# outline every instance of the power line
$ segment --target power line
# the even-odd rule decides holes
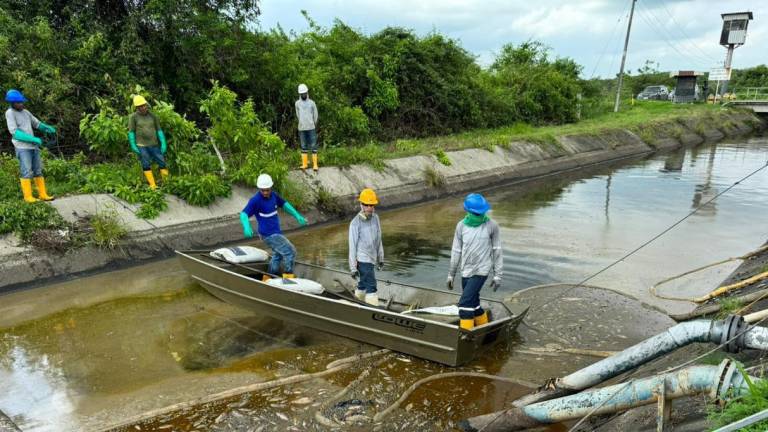
[[[663,20],[659,19],[650,7],[649,7],[644,10],[647,15],[651,17],[658,26],[669,38],[668,40],[671,42],[677,39],[662,21]],[[701,60],[703,60],[708,63],[711,61],[710,57],[705,55],[703,56],[697,53],[691,52],[686,54],[691,58],[695,58]],[[684,46],[683,49],[687,49]],[[682,39],[685,40],[685,38]]]
[[[683,26],[680,25],[669,10],[666,5],[666,0],[659,0],[663,8],[667,14],[671,19],[673,23],[678,30],[690,44],[692,46],[700,52],[705,58],[709,59],[712,55],[704,51],[684,30]]]
[[[590,79],[594,78],[597,69],[603,57],[606,52],[609,45],[614,40],[613,36],[620,23],[626,14],[626,7],[621,13],[615,23],[612,29],[608,38],[607,39],[602,51],[596,62],[591,75],[590,74]]]
[[[702,60],[687,54],[681,51],[662,33],[667,33],[665,28],[660,29],[650,20],[646,14],[646,10],[638,8],[638,14],[646,23],[651,29],[659,35],[666,45],[670,47],[674,51],[681,57],[698,65],[704,65],[709,66],[708,62],[703,62]]]

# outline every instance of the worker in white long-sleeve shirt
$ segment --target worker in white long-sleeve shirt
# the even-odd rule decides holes
[[[374,266],[381,270],[384,262],[384,254],[381,228],[379,218],[374,212],[375,207],[379,202],[373,189],[365,189],[360,193],[359,200],[362,209],[351,221],[349,229],[349,264],[352,277],[358,279],[358,284],[355,295],[358,299],[375,306],[379,306]]]
[[[499,226],[485,214],[490,210],[490,205],[481,194],[469,194],[464,201],[464,208],[467,212],[466,216],[457,224],[453,241],[449,273],[446,283],[449,289],[453,289],[453,283],[457,271],[461,271],[462,294],[458,304],[460,319],[460,328],[469,329],[488,323],[488,314],[480,305],[480,291],[492,271],[493,275],[491,286],[495,292],[501,284],[503,261]]]

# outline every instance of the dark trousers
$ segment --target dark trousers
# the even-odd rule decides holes
[[[375,271],[374,264],[362,262],[358,262],[358,267],[359,277],[357,289],[364,291],[367,293],[377,293],[377,283],[375,277]]]
[[[160,169],[165,169],[166,165],[164,157],[159,146],[145,147],[140,146],[139,149],[140,153],[139,157],[142,167],[142,171],[147,171],[151,169],[151,165],[152,161],[156,162]]]
[[[484,311],[480,305],[479,293],[487,278],[487,274],[483,276],[477,275],[467,278],[462,278],[462,294],[458,306],[460,319],[473,319],[477,316],[483,315]]]

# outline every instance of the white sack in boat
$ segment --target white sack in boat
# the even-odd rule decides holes
[[[446,306],[441,306],[429,307],[420,309],[410,310],[402,312],[402,314],[424,313],[428,313],[438,315],[455,316],[459,316],[459,310],[457,305],[450,305]]]
[[[272,278],[266,282],[268,285],[294,291],[312,294],[319,294],[323,293],[324,289],[321,284],[311,280],[298,278],[285,279],[283,278]]]
[[[269,260],[269,255],[265,250],[250,246],[238,246],[234,247],[222,248],[210,252],[210,255],[215,258],[224,260],[228,262],[240,264],[244,263],[263,262]]]

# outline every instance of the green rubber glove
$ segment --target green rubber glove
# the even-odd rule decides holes
[[[287,213],[294,217],[301,227],[307,224],[306,220],[289,202],[285,202],[283,207]]]
[[[135,131],[129,131],[128,136],[129,141],[130,145],[132,151],[138,155],[140,155],[140,151],[136,143],[135,135]]]
[[[40,122],[37,129],[45,133],[51,134],[55,134],[56,132],[56,128],[43,122]]]
[[[157,135],[161,145],[161,154],[165,154],[167,150],[167,144],[165,136],[163,131],[158,129],[157,134]]]
[[[34,144],[38,146],[42,146],[42,140],[39,138],[25,132],[17,128],[13,135],[13,139],[20,141]]]
[[[248,215],[241,211],[240,215],[240,219],[243,229],[244,236],[247,238],[252,238],[254,235],[249,219]]]

